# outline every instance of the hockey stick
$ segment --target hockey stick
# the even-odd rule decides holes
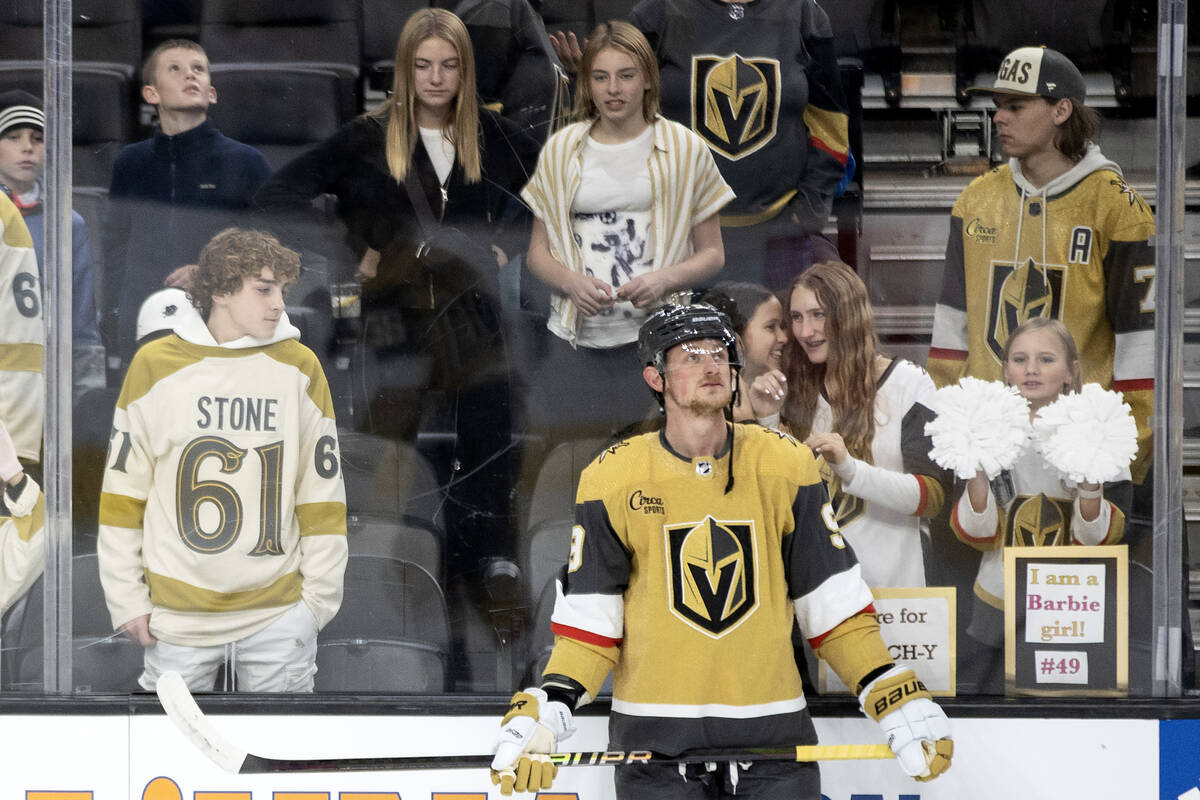
[[[387,771],[422,769],[482,768],[491,766],[492,754],[432,756],[323,758],[319,759],[279,759],[256,755],[238,747],[223,737],[199,708],[179,672],[166,672],[157,681],[157,695],[167,715],[185,737],[219,766],[230,772],[245,774],[308,772]],[[894,755],[886,744],[861,745],[820,745],[747,749],[738,751],[724,750],[691,751],[677,756],[665,756],[648,751],[566,752],[551,754],[550,759],[561,766],[609,766],[646,763],[673,764],[713,761],[801,761],[887,759]]]

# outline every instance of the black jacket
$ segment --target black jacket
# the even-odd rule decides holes
[[[347,243],[357,257],[368,247],[386,254],[377,281],[382,284],[399,277],[387,272],[397,267],[386,256],[388,252],[415,252],[418,244],[427,238],[418,221],[405,188],[391,176],[385,160],[385,122],[368,113],[344,125],[336,134],[280,169],[260,191],[255,201],[274,227],[295,244],[321,252],[328,250],[328,242],[321,242],[319,226],[312,225],[312,199],[327,193],[337,198],[337,215],[347,228]],[[455,163],[447,180],[445,209],[436,172],[420,138],[413,155],[415,171],[435,217],[441,216],[441,224],[458,229],[476,241],[485,253],[494,242],[512,257],[526,247],[528,216],[518,196],[536,162],[538,144],[513,123],[481,107],[480,112],[480,144],[482,152],[482,179],[475,184],[466,183],[461,166]],[[494,258],[489,268],[495,272]]]

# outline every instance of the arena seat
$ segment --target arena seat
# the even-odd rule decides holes
[[[548,136],[567,102],[566,77],[552,48],[544,23],[527,0],[439,0],[433,4],[450,9],[460,17],[468,29],[476,56],[477,91],[483,103],[499,103],[504,116],[519,124],[541,142]]]
[[[94,553],[75,555],[72,564],[73,659],[74,663],[71,685],[74,691],[104,693],[137,691],[143,663],[143,650],[141,646],[114,632],[100,581],[97,557]],[[12,665],[11,673],[2,675],[6,690],[40,692],[43,680],[43,583],[40,577],[26,595],[23,612],[11,631],[5,630],[4,648],[12,650],[7,666]]]
[[[139,0],[74,0],[71,7],[73,57],[77,65],[103,65],[119,70],[126,79],[133,79],[141,61],[142,33],[141,7]],[[40,65],[43,54],[44,0],[6,0],[4,13],[0,13],[0,52],[5,59],[37,61]]]
[[[518,550],[527,596],[536,597],[548,578],[554,574],[565,559],[574,521],[575,496],[581,472],[602,449],[605,440],[597,438],[589,438],[560,443],[552,449],[540,467],[530,498],[527,520],[520,534]]]
[[[211,63],[217,65],[240,63],[244,66],[267,64],[287,64],[295,66],[298,61],[311,68],[334,71],[340,78],[340,99],[336,109],[340,119],[347,119],[358,112],[357,82],[361,49],[358,0],[292,0],[282,3],[271,0],[205,0],[201,14],[200,37]],[[299,104],[306,110],[318,104],[306,100]]]
[[[575,33],[581,43],[586,36],[596,25],[591,1],[587,0],[542,0],[540,12],[547,31],[552,33],[560,31]]]
[[[142,32],[143,52],[147,54],[160,43],[170,39],[181,38],[199,40],[199,25],[203,0],[142,0]]]
[[[361,61],[366,87],[373,91],[384,92],[391,90],[395,50],[399,32],[411,14],[418,9],[430,7],[430,0],[361,0]]]
[[[133,139],[133,125],[132,81],[117,66],[77,64],[73,69],[72,103],[73,109],[72,144],[72,184],[76,187],[86,186],[107,188],[110,184],[112,165],[121,147]],[[42,65],[40,61],[0,61],[0,90],[19,88],[38,96],[42,94]]]
[[[219,102],[209,108],[209,120],[225,135],[255,147],[262,152],[273,169],[277,170],[292,159],[335,133],[352,115],[344,105],[345,75],[337,70],[314,66],[301,62],[283,63],[214,63],[211,69],[212,81],[217,90]]]
[[[347,536],[349,552],[354,555],[366,555],[381,556],[412,562],[423,568],[436,578],[440,579],[442,567],[443,534],[431,526],[412,519],[399,520],[385,515],[361,513],[347,515]]]
[[[348,512],[352,514],[372,514],[439,531],[444,531],[443,494],[433,468],[425,457],[411,444],[367,433],[339,430],[339,441]]]
[[[428,571],[411,562],[381,556],[352,554],[347,564],[343,602],[338,614],[318,635],[316,689],[322,691],[397,692],[442,692],[446,686],[446,667],[450,636],[447,609],[442,591]]]

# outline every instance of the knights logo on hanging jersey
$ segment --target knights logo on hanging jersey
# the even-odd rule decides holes
[[[988,348],[998,363],[1002,360],[1003,349],[1013,331],[1027,320],[1038,317],[1060,319],[1064,301],[1063,292],[1066,275],[1065,267],[1050,265],[1040,266],[1031,258],[1015,269],[1013,264],[993,262],[990,279],[988,313],[986,332]]]
[[[842,488],[840,479],[825,458],[821,457],[816,460],[821,478],[824,482],[838,528],[843,528],[860,518],[865,513],[865,501],[860,498],[845,492]]]
[[[692,92],[692,128],[712,149],[731,160],[738,160],[756,151],[773,139],[777,131],[780,83],[780,66],[778,60],[766,58],[745,58],[736,54],[726,57],[706,55],[693,57]]]
[[[1012,546],[1055,546],[1069,542],[1068,531],[1071,509],[1068,501],[1051,498],[1043,494],[1032,496],[1018,496],[1008,511],[1008,539]]]
[[[756,574],[756,554],[754,548],[753,523],[749,521],[721,522],[709,516],[700,522],[666,527],[671,610],[674,615],[713,638],[719,638],[737,627],[757,607]]]

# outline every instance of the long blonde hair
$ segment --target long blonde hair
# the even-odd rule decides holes
[[[788,390],[783,412],[798,439],[804,440],[810,433],[819,395],[824,387],[832,413],[832,429],[842,436],[850,455],[871,462],[871,445],[875,431],[875,409],[876,393],[875,362],[880,348],[865,284],[847,265],[837,262],[826,262],[811,266],[791,283],[786,297],[789,320],[791,296],[798,287],[812,291],[825,314],[825,333],[828,354],[824,364],[811,363],[803,349],[792,338],[788,347],[785,366]]]
[[[454,47],[458,55],[460,86],[454,101],[453,119],[448,131],[450,140],[455,146],[456,160],[462,167],[468,183],[478,183],[481,178],[481,157],[479,145],[479,118],[473,48],[466,27],[455,14],[440,8],[419,9],[411,15],[398,36],[394,59],[394,78],[391,96],[372,112],[377,118],[386,121],[385,150],[390,173],[398,181],[404,180],[411,165],[416,142],[419,138],[413,74],[416,49],[429,38],[443,39]]]

